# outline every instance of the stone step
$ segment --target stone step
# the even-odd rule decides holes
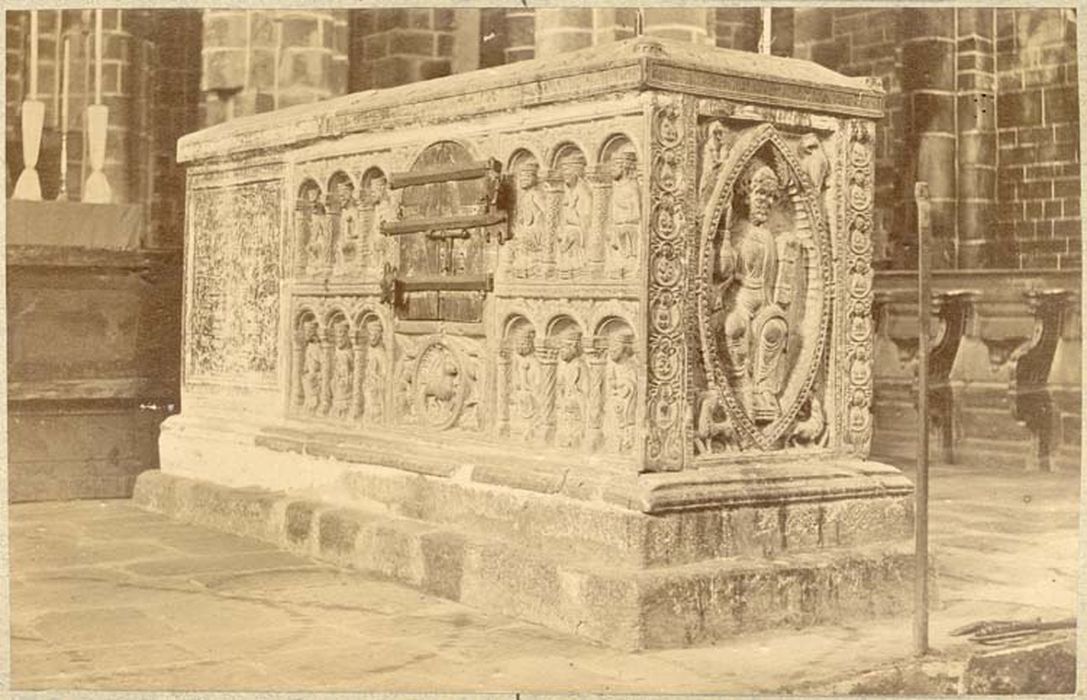
[[[912,574],[912,555],[906,543],[823,549],[815,552],[779,554],[771,558],[737,557],[648,569],[541,548],[537,551],[519,543],[446,524],[434,523],[267,490],[233,488],[150,470],[139,477],[133,498],[138,506],[181,520],[265,541],[314,558],[384,576],[432,594],[506,614],[622,649],[683,647],[712,644],[740,634],[774,628],[792,628],[892,615],[908,607]]]

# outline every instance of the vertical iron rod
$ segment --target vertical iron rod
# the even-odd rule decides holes
[[[928,257],[931,229],[931,209],[927,182],[916,182],[915,187],[915,200],[917,209],[918,289],[919,318],[917,403],[918,417],[918,445],[915,493],[915,573],[914,646],[916,655],[921,656],[929,652],[928,618],[929,614],[928,565],[929,557],[928,542],[929,430],[928,397],[928,375],[929,331],[931,308],[930,292],[931,274]]]

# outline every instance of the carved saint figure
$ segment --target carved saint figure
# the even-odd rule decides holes
[[[563,181],[562,203],[556,240],[557,244],[556,261],[560,276],[569,277],[582,266],[586,247],[586,239],[591,220],[592,202],[592,192],[585,178],[585,158],[579,151],[566,156],[559,165]]]
[[[558,366],[556,370],[556,430],[555,441],[558,446],[576,448],[582,445],[588,413],[588,369],[582,353],[581,334],[578,330],[569,330],[559,338]]]
[[[546,216],[544,199],[538,180],[538,164],[530,159],[519,163],[516,175],[518,187],[516,197],[512,244],[509,248],[511,256],[511,269],[515,277],[526,277],[534,261],[538,260],[543,252]]]
[[[352,393],[352,385],[354,364],[353,349],[350,341],[348,323],[341,321],[334,324],[334,344],[330,386],[332,402],[331,407],[331,415],[336,418],[347,418],[350,412]]]
[[[778,398],[783,378],[783,363],[789,330],[784,310],[791,304],[792,284],[797,255],[795,236],[790,233],[782,233],[777,241],[769,226],[770,209],[781,192],[781,184],[773,169],[762,160],[754,159],[741,176],[737,191],[742,201],[740,216],[724,235],[719,249],[717,275],[720,285],[722,309],[713,323],[724,348],[724,360],[731,384],[753,420],[762,424],[773,422],[782,414]]]
[[[327,263],[330,242],[328,220],[324,206],[319,200],[319,190],[313,188],[306,191],[307,205],[310,212],[309,221],[309,232],[306,244],[306,274],[318,274]]]
[[[511,378],[509,391],[510,415],[510,433],[512,437],[528,441],[532,437],[538,414],[540,383],[540,369],[539,362],[535,355],[535,330],[526,330],[519,338],[510,364]]]
[[[370,254],[369,259],[369,267],[374,270],[382,270],[384,262],[393,262],[387,259],[388,253],[392,248],[392,244],[381,231],[382,223],[395,221],[399,219],[399,208],[394,198],[389,192],[385,175],[376,175],[370,182],[370,196],[373,208],[369,237]]]
[[[382,338],[383,330],[380,320],[372,318],[366,322],[367,348],[366,352],[362,384],[363,402],[363,419],[369,423],[381,423],[383,418],[384,386],[386,368],[386,361]]]
[[[607,442],[611,450],[622,453],[630,451],[633,445],[634,436],[637,377],[632,356],[633,337],[629,331],[623,331],[609,337],[605,369],[605,398],[604,431]]]
[[[322,382],[322,375],[325,362],[324,353],[319,340],[316,321],[306,321],[303,327],[303,335],[305,346],[303,357],[302,379],[303,397],[303,410],[307,413],[313,414],[317,412],[320,403]]]
[[[613,181],[611,195],[609,217],[609,227],[607,233],[606,266],[610,271],[621,275],[635,266],[637,253],[636,246],[641,217],[641,198],[636,176],[636,157],[633,152],[625,151],[617,154],[611,164]]]
[[[353,187],[350,181],[345,178],[336,183],[334,195],[338,198],[340,209],[340,236],[336,251],[336,261],[338,265],[344,265],[357,254],[359,233],[358,225],[360,220],[354,197]]]

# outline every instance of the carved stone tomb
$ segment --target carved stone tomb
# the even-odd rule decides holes
[[[640,39],[241,119],[183,138],[178,154],[189,166],[183,411],[162,429],[162,483],[188,478],[235,488],[258,487],[307,499],[313,530],[297,529],[298,508],[283,515],[283,541],[320,556],[339,557],[324,513],[335,506],[359,513],[351,562],[447,596],[627,648],[706,644],[743,632],[900,612],[909,596],[911,485],[896,469],[866,460],[872,427],[871,229],[874,121],[882,116],[881,88],[803,61]]]

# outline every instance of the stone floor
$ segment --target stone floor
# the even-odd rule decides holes
[[[12,687],[16,689],[472,691],[738,693],[785,691],[831,682],[907,657],[910,649],[910,620],[752,635],[720,647],[625,654],[356,573],[343,571],[274,550],[270,546],[187,525],[137,510],[125,500],[20,504],[10,507]],[[964,644],[948,636],[949,629],[983,618],[1067,617],[1075,614],[1078,474],[988,474],[961,469],[933,474],[932,529],[939,574],[939,600],[931,620],[933,644],[939,654],[961,654]]]

